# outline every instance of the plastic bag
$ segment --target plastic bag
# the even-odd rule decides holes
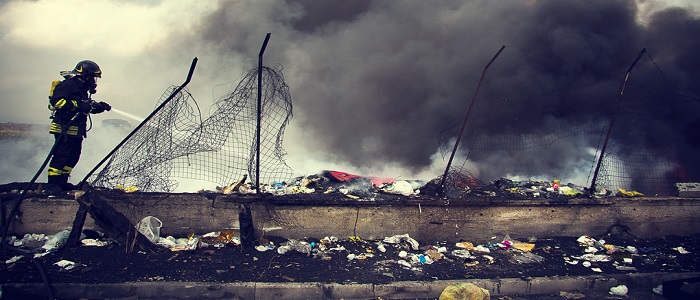
[[[70,234],[71,230],[63,230],[48,238],[47,242],[41,247],[47,251],[54,251],[59,249],[64,246]]]
[[[138,230],[142,234],[147,238],[153,243],[155,243],[159,240],[160,236],[160,229],[162,226],[162,222],[158,218],[151,216],[147,216],[140,221],[137,225]]]

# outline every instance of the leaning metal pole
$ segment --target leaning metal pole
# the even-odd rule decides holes
[[[198,59],[199,58],[195,57],[192,62],[185,82],[172,92],[170,96],[165,100],[147,117],[128,135],[108,154],[85,176],[79,184],[81,187],[96,170],[105,162],[120,148],[141,128],[157,113],[175,97],[190,81],[192,77]]]
[[[263,55],[269,41],[271,33],[267,33],[263,44],[259,52],[258,69],[257,101],[257,121],[256,144],[256,168],[255,170],[256,174],[255,189],[258,194],[260,193],[260,150],[261,126],[262,96],[262,77],[263,59]]]
[[[458,148],[460,142],[468,120],[470,113],[475,102],[480,89],[484,78],[487,71],[490,66],[505,48],[504,44],[489,62],[485,67],[483,71],[480,79],[467,111],[464,117],[463,123],[461,129],[454,146],[444,173],[442,177],[439,189],[439,192],[443,197],[445,193],[445,187],[446,179],[448,175],[453,159]]]
[[[606,137],[599,156],[593,176],[590,188],[589,190],[591,194],[594,194],[596,189],[596,182],[599,171],[611,133],[618,113],[620,108],[622,99],[625,89],[628,80],[632,70],[640,59],[642,55],[647,51],[643,48],[628,69],[624,80],[621,89],[617,104],[610,121]]]

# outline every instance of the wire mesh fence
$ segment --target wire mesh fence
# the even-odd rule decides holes
[[[163,192],[173,191],[178,185],[176,178],[196,179],[226,185],[239,181],[243,177],[256,178],[258,68],[249,70],[236,87],[214,103],[211,115],[205,118],[188,90],[184,88],[178,93],[113,155],[103,169],[88,180],[95,186],[109,188],[133,186],[142,191]],[[282,147],[284,131],[292,116],[292,99],[280,68],[263,67],[261,80],[260,167],[260,182],[286,181],[293,176],[293,171],[284,160],[285,153]],[[171,95],[176,88],[171,86],[162,96],[158,105]]]

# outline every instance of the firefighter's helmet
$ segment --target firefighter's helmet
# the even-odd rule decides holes
[[[90,60],[83,60],[78,63],[72,72],[74,74],[78,76],[82,76],[95,77],[101,78],[102,73],[100,67],[94,62]]]

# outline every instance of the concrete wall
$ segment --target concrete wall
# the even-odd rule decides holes
[[[377,239],[400,234],[407,234],[421,242],[467,240],[478,242],[508,233],[514,238],[558,236],[603,235],[610,229],[619,230],[627,227],[633,235],[652,237],[672,235],[687,235],[700,233],[700,198],[637,198],[573,199],[565,203],[546,200],[506,200],[488,199],[451,201],[443,200],[395,199],[373,201],[338,198],[311,201],[292,197],[260,199],[254,196],[233,196],[194,194],[126,193],[112,192],[100,195],[135,224],[145,216],[155,216],[163,222],[161,236],[173,235],[180,238],[191,232],[199,234],[238,227],[238,210],[241,205],[248,205],[251,209],[258,236],[263,234],[294,238],[335,236],[342,238],[355,235],[367,239]],[[21,204],[21,213],[12,223],[9,234],[40,233],[52,234],[71,227],[78,205],[76,200],[28,198]],[[85,225],[85,229],[98,229],[89,217]],[[6,201],[6,206],[13,203]]]

